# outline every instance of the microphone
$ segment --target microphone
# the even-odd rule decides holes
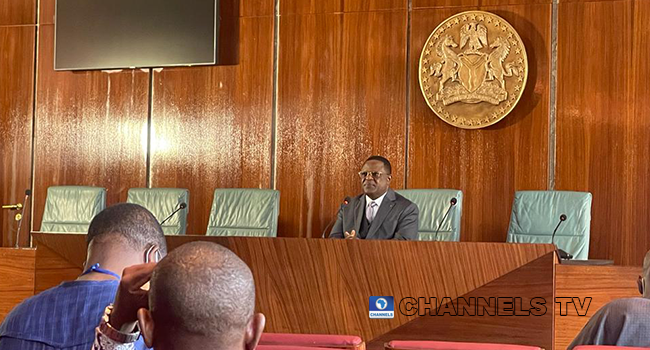
[[[16,239],[15,248],[19,248],[19,242],[21,228],[24,215],[20,213],[17,213],[15,217],[18,222],[17,232],[16,235]],[[31,195],[31,189],[27,189],[26,191],[25,189],[25,196],[24,201],[22,205],[20,203],[16,205],[21,207],[18,209],[26,208],[27,203],[29,198]]]
[[[338,218],[338,212],[337,210],[337,215],[331,220],[330,221],[322,233],[321,238],[325,238],[325,236],[327,233],[328,229],[330,229]],[[348,195],[343,201],[339,207],[339,211],[340,211],[342,207],[348,204],[351,198]]]
[[[454,196],[450,201],[450,205],[446,212],[445,213],[440,223],[439,223],[434,236],[434,241],[437,241],[438,239],[438,233],[450,211],[457,203],[457,200]]]
[[[567,220],[567,216],[565,214],[561,214],[560,216],[560,220],[557,225],[552,234],[552,244],[555,245],[554,240],[555,235],[559,228],[562,223]],[[557,248],[557,246],[556,245],[557,252],[560,258],[561,259],[568,260],[573,258],[573,256],[565,251],[561,249]]]
[[[170,219],[178,212],[181,210],[186,208],[187,206],[188,205],[184,202],[183,202],[181,203],[180,203],[177,209],[176,209],[170,214],[161,222],[160,223],[161,226]]]

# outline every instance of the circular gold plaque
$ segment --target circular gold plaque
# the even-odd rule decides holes
[[[475,129],[495,124],[502,119],[513,109],[520,99],[527,81],[528,65],[525,47],[519,35],[510,24],[500,17],[489,12],[477,11],[468,11],[451,16],[440,24],[431,34],[424,46],[419,63],[419,78],[421,90],[428,105],[443,121],[460,128]]]

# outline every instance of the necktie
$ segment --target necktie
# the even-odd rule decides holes
[[[375,208],[377,207],[377,203],[373,201],[368,204],[366,215],[369,223],[373,223],[372,222],[375,216]]]

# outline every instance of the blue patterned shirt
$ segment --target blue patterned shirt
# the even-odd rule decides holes
[[[105,281],[75,281],[65,282],[58,286],[45,291],[24,301],[15,307],[0,326],[0,350],[87,350],[91,348],[95,334],[95,329],[101,320],[105,307],[113,302],[119,283],[116,279]],[[144,349],[140,340],[140,348]]]

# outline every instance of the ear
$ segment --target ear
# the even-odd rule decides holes
[[[645,297],[645,279],[642,277],[640,275],[637,281],[638,288],[641,295]]]
[[[247,350],[254,350],[259,342],[265,326],[265,317],[262,313],[258,313],[253,315],[246,328],[245,341],[245,345]]]
[[[143,336],[145,343],[148,348],[153,348],[154,340],[153,336],[154,332],[154,324],[152,316],[149,310],[145,309],[146,308],[142,308],[138,310],[137,315],[139,327],[141,331],[141,335]]]

